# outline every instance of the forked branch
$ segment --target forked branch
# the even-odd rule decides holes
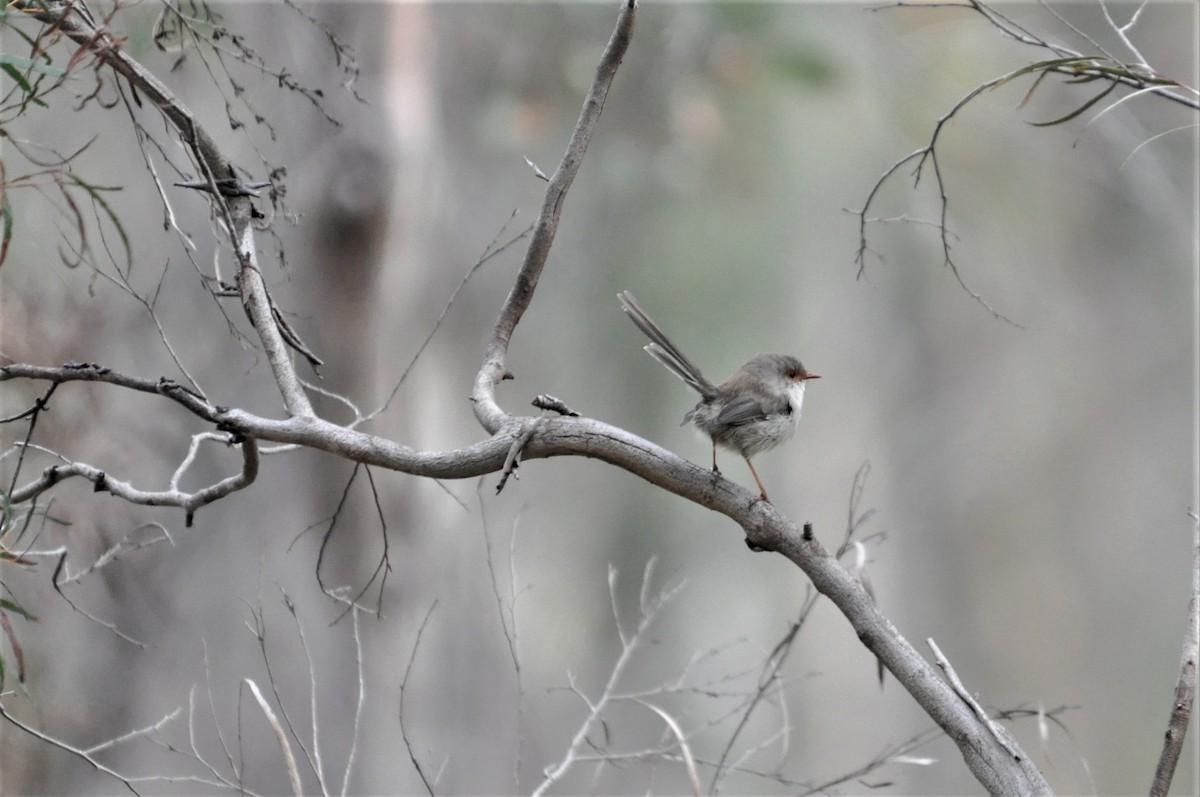
[[[1086,53],[1062,45],[1037,35],[980,0],[966,0],[966,2],[933,5],[899,2],[875,9],[918,8],[931,11],[951,6],[975,11],[1004,36],[1045,51],[1050,57],[1026,65],[976,86],[937,121],[927,144],[898,160],[878,178],[860,209],[854,211],[859,223],[859,245],[855,256],[859,279],[865,273],[869,225],[890,220],[912,221],[908,218],[890,219],[868,215],[884,185],[908,164],[914,164],[911,173],[914,189],[920,184],[926,165],[930,166],[939,204],[938,219],[925,222],[938,230],[943,265],[949,269],[961,288],[996,318],[1018,326],[968,285],[952,253],[952,234],[949,223],[950,197],[938,158],[938,143],[946,125],[969,104],[985,92],[1025,76],[1034,76],[1034,82],[1019,105],[1024,105],[1050,75],[1060,75],[1073,84],[1099,83],[1102,89],[1067,112],[1048,121],[1029,123],[1036,127],[1054,126],[1075,119],[1103,100],[1118,87],[1133,89],[1133,93],[1110,104],[1100,114],[1131,97],[1146,94],[1177,103],[1193,110],[1200,110],[1200,93],[1193,87],[1159,73],[1147,63],[1130,40],[1129,30],[1136,22],[1137,13],[1126,26],[1117,26],[1104,5],[1105,14],[1120,40],[1128,46],[1136,61],[1128,64],[1059,17],[1060,21],[1088,40],[1091,51]]]
[[[208,398],[180,388],[96,368],[75,374],[70,366],[47,368],[20,364],[0,367],[0,382],[15,379],[63,382],[87,379],[163,396],[242,442],[244,452],[266,440],[324,451],[354,461],[426,477],[465,478],[501,471],[521,432],[534,429],[519,451],[523,460],[566,455],[594,457],[640,476],[651,483],[731,518],[744,530],[753,546],[782,554],[798,566],[843,613],[864,643],[958,746],[969,768],[990,793],[1046,794],[1050,788],[1027,754],[1001,743],[886,618],[855,575],[842,566],[817,540],[753,493],[620,428],[589,418],[565,416],[532,419],[506,413],[496,401],[495,388],[509,376],[506,365],[509,342],[534,294],[556,232],[566,195],[581,163],[633,31],[637,0],[622,0],[615,29],[605,49],[564,156],[550,180],[523,265],[503,305],[472,390],[475,415],[490,438],[453,451],[424,451],[321,419],[314,414],[296,372],[255,259],[252,220],[255,211],[249,196],[225,196],[216,188],[218,181],[238,178],[232,165],[216,148],[196,120],[166,88],[121,49],[118,41],[74,13],[72,4],[53,0],[15,0],[11,6],[53,26],[128,80],[156,104],[194,154],[199,171],[214,190],[207,193],[225,224],[239,264],[238,283],[246,312],[262,344],[281,396],[286,418],[275,419],[217,405]],[[244,464],[241,480],[252,478],[252,470]]]

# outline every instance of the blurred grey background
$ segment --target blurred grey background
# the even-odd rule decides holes
[[[1048,79],[1020,110],[1030,77],[982,94],[945,127],[939,150],[961,278],[1015,325],[993,318],[944,268],[935,230],[918,222],[874,225],[861,278],[855,214],[884,169],[928,140],[936,120],[976,85],[1046,55],[1010,42],[968,11],[833,4],[645,5],[565,213],[537,298],[514,337],[502,402],[518,414],[541,392],[705,464],[709,446],[677,423],[695,396],[648,357],[614,295],[628,288],[713,380],[758,351],[793,352],[824,379],[811,384],[797,439],[755,461],[779,508],[833,548],[843,538],[854,473],[870,462],[865,492],[871,575],[881,607],[919,649],[932,636],[987,707],[1072,707],[1042,740],[1032,719],[1011,726],[1060,793],[1141,794],[1149,784],[1170,706],[1188,592],[1195,467],[1196,130],[1149,138],[1196,121],[1187,108],[1145,96],[1049,129],[1030,126],[1075,109],[1100,89]],[[699,655],[685,683],[725,693],[745,692],[805,601],[807,579],[781,557],[750,553],[733,523],[590,459],[531,460],[497,497],[496,478],[446,484],[374,470],[386,532],[360,472],[320,562],[325,584],[365,586],[387,541],[391,568],[380,617],[361,620],[366,704],[349,783],[351,793],[422,793],[399,730],[399,691],[422,621],[432,608],[405,690],[405,729],[438,793],[528,793],[563,754],[586,713],[570,684],[597,698],[621,650],[607,584],[611,565],[623,627],[634,625],[642,571],[654,559],[652,590],[683,584],[635,653],[620,689],[646,690],[673,680]],[[310,11],[359,53],[361,104],[347,94],[324,35],[283,5],[233,4],[216,8],[268,64],[322,90],[334,124],[270,75],[230,66],[275,136],[236,100],[230,110],[249,126],[230,130],[213,55],[159,53],[148,44],[157,6],[130,7],[116,18],[128,50],[163,77],[255,179],[283,164],[288,208],[259,239],[272,292],[302,337],[328,361],[320,384],[369,411],[384,402],[458,285],[493,240],[507,241],[535,219],[544,186],[524,160],[554,170],[617,12],[614,5],[329,4]],[[79,748],[184,712],[155,735],[115,746],[102,760],[128,774],[213,777],[188,756],[190,723],[199,754],[232,779],[221,741],[245,761],[246,788],[265,794],[289,790],[277,744],[241,683],[270,681],[249,622],[261,615],[279,702],[308,738],[310,682],[287,594],[312,654],[323,765],[336,791],[350,750],[357,685],[353,629],[317,584],[318,550],[354,467],[324,454],[272,454],[253,488],[200,511],[190,529],[179,512],[128,507],[77,482],[55,489],[53,515],[33,547],[68,546],[76,568],[146,521],[164,524],[175,541],[137,551],[67,591],[78,604],[151,647],[141,650],[71,610],[49,587],[53,561],[3,578],[40,621],[16,623],[31,680],[4,705]],[[124,110],[72,109],[64,95],[6,130],[68,152],[101,134],[73,168],[103,186],[131,236],[136,290],[157,296],[157,316],[184,363],[214,400],[276,417],[282,411],[261,354],[231,336],[224,315],[248,331],[237,300],[211,300],[198,273],[232,273],[228,251],[215,253],[204,200],[167,187],[179,224],[195,240],[194,267],[169,229]],[[851,771],[931,725],[894,681],[878,686],[874,662],[829,603],[818,603],[785,666],[784,700],[761,707],[733,750],[745,767],[815,784]],[[63,267],[60,234],[74,238],[53,192],[10,191],[18,226],[2,279],[2,352],[17,362],[93,361],[143,377],[179,376],[145,309],[87,267]],[[519,243],[484,264],[461,292],[385,414],[367,428],[416,447],[446,449],[481,439],[466,398],[487,336],[523,253]],[[68,385],[59,389],[34,441],[149,488],[162,487],[202,425],[168,403],[103,387]],[[124,793],[120,784],[5,724],[0,785],[6,793]],[[920,749],[934,764],[890,764],[840,791],[915,794],[979,793],[952,744],[941,738]],[[1152,66],[1195,85],[1195,4],[1149,3],[1131,34]],[[555,792],[674,793],[689,790],[679,762],[630,760],[620,767],[577,764]],[[690,730],[696,756],[714,761],[732,732],[734,699],[690,691],[653,698]],[[660,744],[663,722],[645,707],[618,705],[592,740],[626,752]],[[907,168],[882,190],[874,215],[934,220],[939,208],[930,173],[914,191]],[[1002,8],[1032,30],[1090,52],[1063,22],[1032,3]],[[1054,8],[1126,59],[1096,4]],[[185,484],[194,487],[233,472],[237,457],[209,445]],[[740,772],[722,782],[725,793],[795,793],[799,787]],[[0,415],[22,410],[42,387],[6,383]],[[148,793],[211,793],[200,780],[147,783]],[[1195,755],[1182,762],[1175,792],[1195,791]],[[726,454],[725,474],[752,486],[743,464]],[[319,398],[325,417],[349,419],[345,405]],[[134,113],[162,141],[162,127],[148,107]],[[23,165],[11,146],[3,151],[10,179]],[[22,482],[52,462],[45,455],[26,464]],[[515,635],[519,680],[502,626]],[[83,76],[67,87],[80,97],[93,87]],[[1122,21],[1136,6],[1109,4]]]

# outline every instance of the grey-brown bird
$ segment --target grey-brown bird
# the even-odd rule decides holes
[[[701,395],[701,401],[683,417],[683,424],[690,422],[710,436],[713,444],[713,471],[719,473],[716,458],[716,446],[720,445],[738,452],[746,461],[764,500],[769,501],[767,493],[751,461],[752,456],[776,446],[792,437],[800,417],[806,382],[819,376],[806,370],[796,357],[778,354],[758,354],[741,366],[724,382],[714,386],[699,370],[668,338],[627,290],[617,295],[625,312],[651,341],[643,349]]]

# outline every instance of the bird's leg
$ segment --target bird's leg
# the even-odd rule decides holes
[[[745,461],[746,461],[759,489],[760,487],[761,499],[770,504],[770,500],[764,487],[749,457],[745,457]]]
[[[721,474],[717,464],[716,451],[716,444],[714,440],[712,447],[712,471],[716,474]]]

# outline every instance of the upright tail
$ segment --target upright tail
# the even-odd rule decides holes
[[[624,291],[617,295],[624,310],[631,319],[652,342],[643,348],[647,352],[674,374],[706,398],[711,398],[717,394],[715,386],[705,378],[696,366],[684,356],[640,306],[630,292]]]

